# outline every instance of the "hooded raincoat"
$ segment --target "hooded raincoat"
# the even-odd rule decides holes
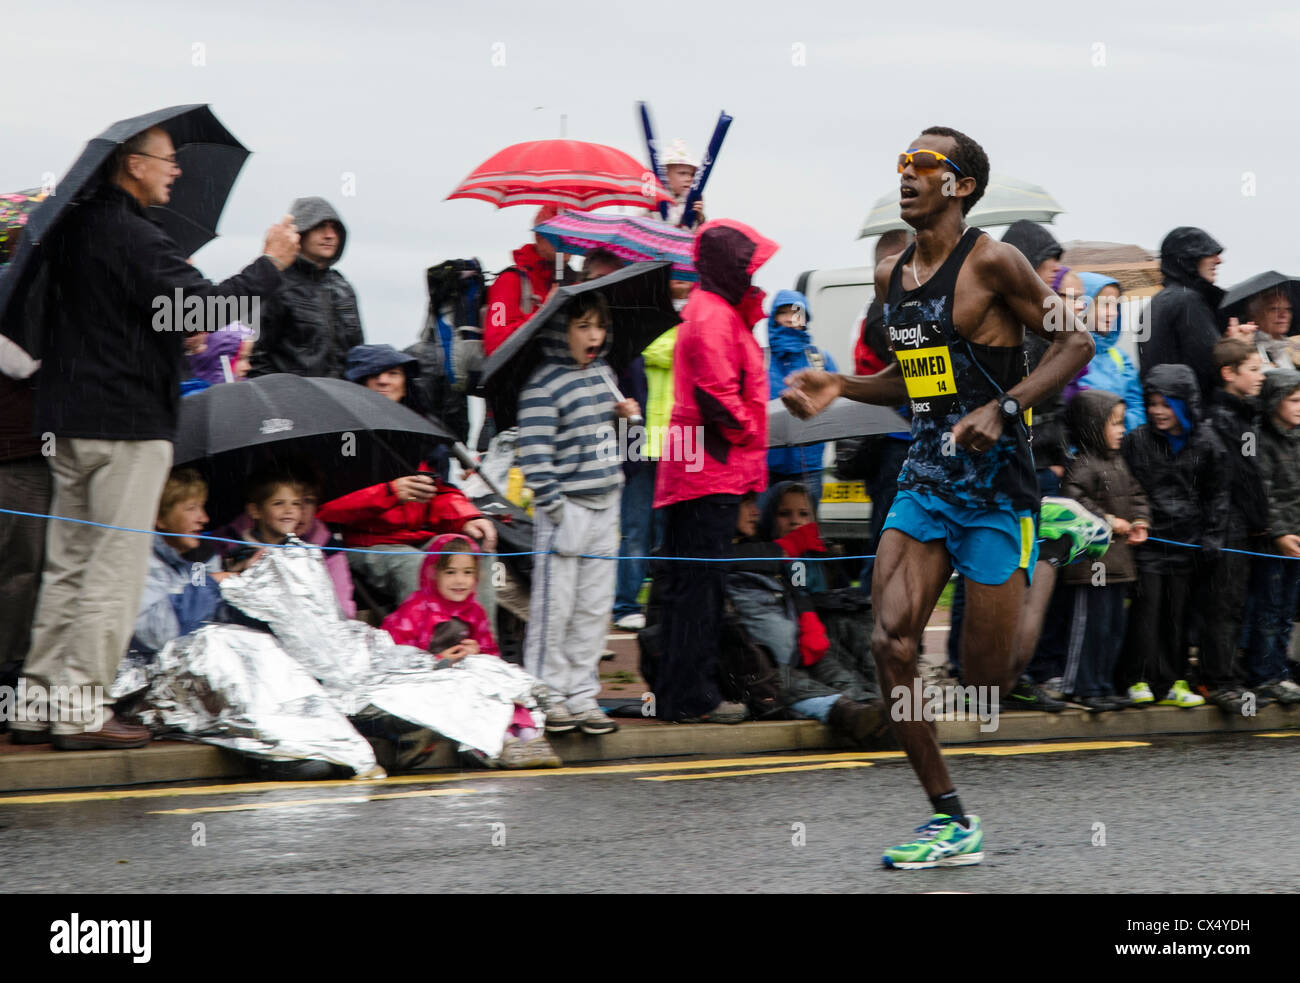
[[[754,317],[751,277],[775,252],[778,245],[740,222],[724,219],[706,222],[695,241],[694,259],[701,281],[685,307],[674,353],[674,398],[669,435],[657,473],[654,506],[658,508],[714,494],[738,495],[766,488],[768,385],[760,348],[752,333]],[[694,434],[702,435],[702,448],[694,441]]]
[[[487,316],[483,331],[483,349],[485,355],[490,355],[535,311],[539,309],[555,283],[555,263],[544,260],[532,242],[512,252],[513,265],[497,275],[487,293]]]
[[[283,273],[283,287],[272,298],[262,300],[260,336],[254,351],[250,377],[280,372],[309,377],[343,378],[347,351],[365,341],[353,286],[334,268],[344,253],[348,231],[333,207],[321,197],[295,199],[289,210],[302,236],[327,221],[335,222],[339,230],[339,245],[334,256],[322,267],[300,255]]]
[[[1097,515],[1150,524],[1151,514],[1146,494],[1129,469],[1119,451],[1111,450],[1105,443],[1105,423],[1116,405],[1122,402],[1119,396],[1101,389],[1090,389],[1079,393],[1067,407],[1067,421],[1078,447],[1078,453],[1071,463],[1062,486],[1062,496],[1076,500],[1085,508]],[[1113,536],[1104,558],[1107,584],[1133,582],[1136,578],[1136,569],[1131,548],[1123,536]],[[1064,582],[1073,585],[1092,584],[1093,572],[1091,563],[1075,563],[1064,568]]]
[[[773,301],[768,321],[769,360],[768,365],[768,399],[777,398],[785,387],[785,377],[798,370],[813,367],[832,372],[838,371],[835,361],[827,352],[815,346],[808,330],[780,325],[776,320],[778,310],[783,306],[796,305],[803,310],[807,323],[811,322],[806,296],[796,290],[783,290],[777,293]],[[809,480],[820,482],[825,443],[804,446],[773,448],[768,451],[768,467],[770,471],[785,474],[810,475]]]
[[[420,569],[420,587],[383,621],[381,627],[391,635],[397,644],[412,645],[428,651],[437,626],[453,618],[461,620],[469,629],[467,637],[477,642],[482,653],[499,656],[499,650],[491,631],[485,611],[472,592],[464,600],[457,602],[445,597],[439,592],[436,579],[439,554],[452,548],[468,548],[475,556],[476,563],[481,561],[477,544],[470,538],[459,534],[439,535],[429,546],[429,552]]]
[[[1063,395],[1068,402],[1081,390],[1103,390],[1120,396],[1125,404],[1125,431],[1132,430],[1146,422],[1145,404],[1138,373],[1129,356],[1119,348],[1118,344],[1123,326],[1121,309],[1109,333],[1093,332],[1096,354],[1078,377],[1065,388]],[[1082,271],[1079,275],[1087,295],[1094,303],[1100,291],[1108,286],[1121,286],[1114,278]]]
[[[580,367],[570,350],[567,335],[569,314],[563,309],[536,334],[542,358],[521,391],[518,406],[517,460],[534,495],[534,508],[546,511],[558,522],[563,510],[563,498],[607,499],[622,487],[623,477],[614,443],[616,434],[615,399],[600,374],[612,342],[608,330],[596,358]]]
[[[1300,535],[1300,429],[1282,429],[1275,418],[1275,412],[1283,399],[1300,387],[1300,373],[1293,370],[1279,370],[1266,375],[1260,397],[1263,419],[1259,434],[1259,468],[1268,499],[1270,537],[1275,538],[1286,535]]]
[[[1182,436],[1169,436],[1150,423],[1126,434],[1120,449],[1126,464],[1147,494],[1152,513],[1151,536],[1216,550],[1224,546],[1229,515],[1229,480],[1220,442],[1201,421],[1201,396],[1195,375],[1188,366],[1166,364],[1151,370],[1144,382],[1148,396],[1158,394],[1170,404],[1183,426]],[[1139,568],[1163,573],[1185,571],[1191,568],[1193,549],[1148,542],[1137,549]]]
[[[1157,366],[1170,363],[1188,365],[1195,373],[1203,400],[1208,398],[1215,384],[1211,353],[1221,334],[1216,314],[1225,292],[1197,274],[1197,262],[1204,257],[1220,253],[1223,247],[1203,230],[1191,227],[1177,227],[1166,236],[1160,247],[1160,266],[1165,287],[1152,299],[1150,310],[1150,333],[1148,339],[1139,343],[1140,372],[1144,385],[1150,372]]]

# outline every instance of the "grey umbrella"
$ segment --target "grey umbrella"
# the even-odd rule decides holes
[[[1051,222],[1055,215],[1065,211],[1046,190],[1040,186],[1006,175],[992,174],[981,200],[971,210],[966,219],[968,225],[981,228],[1011,224],[1021,219],[1037,222]],[[897,187],[877,200],[861,227],[858,239],[881,234],[892,229],[906,230],[910,228],[902,219],[899,208],[899,192]]]
[[[768,423],[768,447],[795,446],[825,442],[845,438],[901,432],[910,432],[910,426],[894,409],[861,403],[841,397],[836,400],[823,412],[808,420],[800,420],[790,413],[779,398],[769,401],[767,409]]]

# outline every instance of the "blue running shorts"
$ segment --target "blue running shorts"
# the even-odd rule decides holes
[[[1025,569],[1027,581],[1031,583],[1033,570],[1038,557],[1037,514],[1028,511],[956,506],[932,494],[914,489],[898,491],[881,530],[895,529],[923,543],[943,539],[956,571],[976,583],[998,585],[1006,582],[1017,569]]]

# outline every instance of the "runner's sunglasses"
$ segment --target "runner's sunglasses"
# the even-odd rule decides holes
[[[945,163],[952,167],[958,174],[963,174],[962,169],[951,159],[940,153],[930,150],[912,148],[898,156],[898,172],[902,174],[906,166],[911,165],[918,171],[931,171],[937,169]]]

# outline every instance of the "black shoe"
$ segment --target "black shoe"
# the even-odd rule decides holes
[[[827,723],[834,732],[858,744],[865,744],[888,727],[888,721],[883,711],[883,704],[872,705],[851,700],[847,697],[841,696],[830,708]]]
[[[1100,696],[1077,698],[1073,701],[1084,707],[1091,713],[1097,713],[1113,711],[1120,708],[1115,705],[1112,697],[1104,696]]]
[[[316,759],[306,759],[287,761],[275,761],[264,759],[254,759],[255,770],[260,778],[272,781],[308,781],[326,779],[333,777],[335,767],[329,762]]]
[[[1242,716],[1249,703],[1245,691],[1231,688],[1224,688],[1209,694],[1209,702],[1215,705],[1228,716]],[[1254,703],[1258,707],[1258,699]]]
[[[51,743],[51,734],[49,729],[35,730],[19,729],[11,727],[9,731],[11,744],[24,745],[47,744]]]
[[[1001,712],[1008,712],[1033,710],[1053,713],[1059,713],[1066,709],[1066,702],[1049,697],[1044,690],[1026,677],[1022,677],[1013,689],[1001,702]]]
[[[1113,708],[1117,710],[1127,709],[1135,706],[1134,701],[1125,695],[1112,693],[1106,696],[1114,706]]]

